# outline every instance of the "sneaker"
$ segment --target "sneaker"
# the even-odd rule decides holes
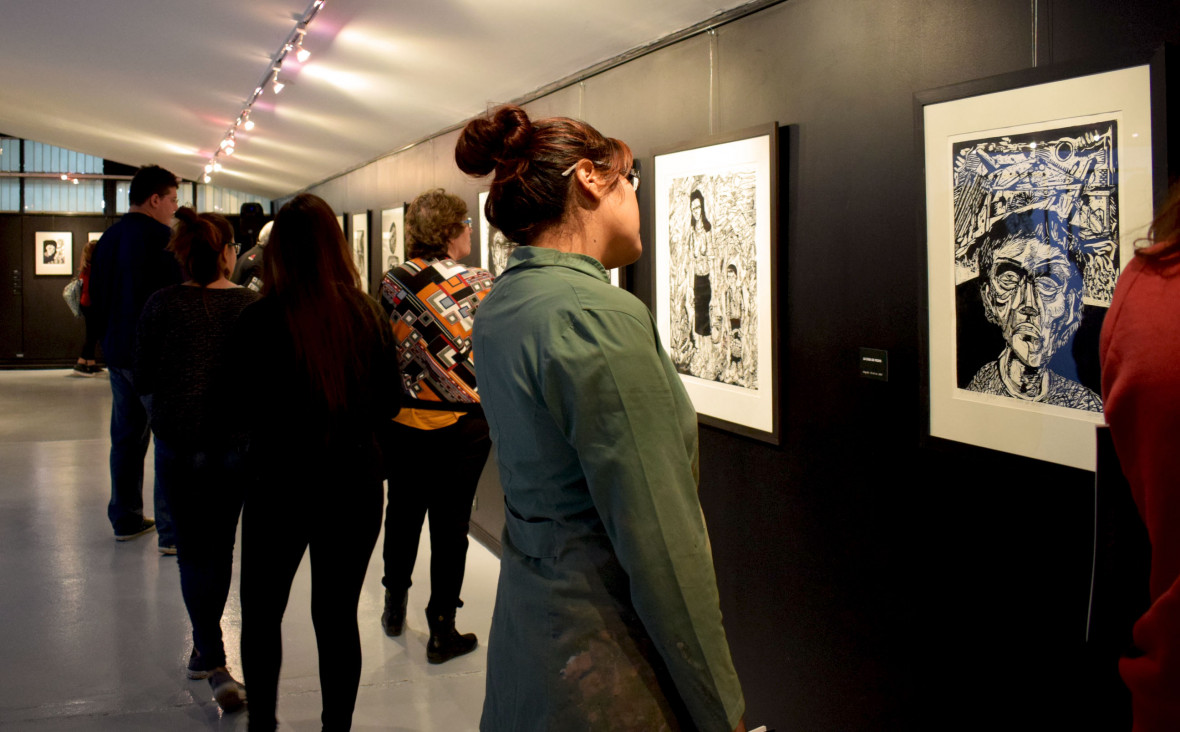
[[[101,367],[95,364],[91,365],[87,365],[87,370],[91,376],[97,376],[105,373],[105,370]]]
[[[209,678],[212,671],[206,668],[201,660],[200,654],[194,646],[190,655],[186,670],[188,678],[198,680]]]
[[[161,555],[168,556],[173,556],[177,555],[177,549],[175,545],[159,545],[158,550]]]
[[[231,675],[226,667],[222,666],[211,670],[209,678],[209,682],[215,699],[221,708],[227,712],[235,712],[246,704],[246,691],[244,686]]]
[[[150,518],[144,518],[138,528],[122,533],[116,532],[115,539],[120,542],[132,540],[155,530],[155,521]]]
[[[86,364],[76,363],[73,367],[73,374],[77,376],[90,377],[94,374]]]

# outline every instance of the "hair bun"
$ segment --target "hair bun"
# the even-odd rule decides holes
[[[182,222],[186,225],[190,226],[197,222],[199,217],[197,213],[193,208],[187,207],[179,207],[174,214],[176,219]]]
[[[468,123],[461,134],[455,150],[455,159],[459,168],[468,175],[481,176],[489,174],[499,165],[511,165],[523,157],[533,139],[533,127],[526,112],[517,105],[505,105],[486,116],[474,119]]]

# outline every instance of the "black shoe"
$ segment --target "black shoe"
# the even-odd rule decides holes
[[[116,541],[128,541],[151,532],[155,530],[155,520],[145,517],[139,527],[121,533],[116,531],[115,537]]]
[[[396,602],[390,590],[386,589],[384,610],[381,619],[381,624],[386,635],[390,637],[397,637],[403,633],[407,609],[408,597],[408,591],[403,594],[400,604]]]
[[[89,369],[87,365],[80,363],[76,363],[73,368],[74,375],[88,377],[95,375]]]
[[[197,649],[194,647],[190,655],[186,670],[188,678],[198,680],[209,678],[211,674],[211,669],[206,668]]]
[[[459,656],[469,653],[477,647],[477,637],[473,633],[459,634],[455,627],[455,611],[451,609],[450,613],[432,613],[428,611],[427,617],[430,628],[430,637],[427,648],[427,661],[432,664],[440,664]]]

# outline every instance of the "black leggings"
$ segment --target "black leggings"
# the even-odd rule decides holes
[[[294,577],[306,549],[311,551],[311,614],[316,635],[323,705],[322,722],[325,731],[350,729],[361,673],[361,647],[357,619],[358,602],[367,567],[380,531],[384,495],[379,475],[358,476],[346,466],[336,465],[335,471],[325,469],[279,479],[270,474],[248,488],[243,512],[241,590],[242,620],[242,658],[249,699],[249,730],[274,730],[279,676],[282,657],[281,624]]]
[[[85,325],[85,340],[81,351],[80,358],[85,361],[94,361],[99,334],[96,320],[96,316],[91,306],[81,306],[82,313]]]

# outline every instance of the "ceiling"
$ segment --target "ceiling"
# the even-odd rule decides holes
[[[482,112],[488,105],[519,98],[548,84],[747,3],[732,0],[328,0],[309,26],[304,45],[313,55],[302,65],[289,55],[280,74],[290,82],[278,96],[268,87],[253,107],[254,131],[239,131],[236,151],[212,183],[270,198],[281,197],[380,157]],[[188,179],[196,180],[300,17],[311,7],[305,0],[0,0],[0,133],[27,138],[132,165],[159,164]]]

